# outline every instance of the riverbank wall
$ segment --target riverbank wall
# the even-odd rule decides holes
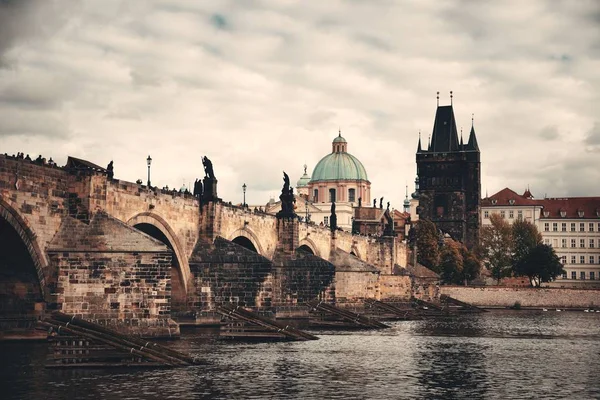
[[[440,286],[440,293],[452,297],[461,301],[481,307],[496,308],[501,308],[513,306],[516,302],[520,303],[521,307],[542,308],[590,308],[588,307],[600,308],[600,289],[578,289],[556,288],[521,288],[505,287],[483,286],[478,287],[462,286]]]

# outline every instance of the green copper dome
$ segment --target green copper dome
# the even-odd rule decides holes
[[[368,180],[366,171],[362,163],[357,158],[346,152],[336,152],[327,155],[319,161],[312,174],[311,182],[320,181],[349,180]]]

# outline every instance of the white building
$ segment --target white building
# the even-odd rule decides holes
[[[506,188],[499,192],[482,200],[481,205],[481,226],[485,226],[490,224],[489,216],[493,213],[498,213],[510,223],[518,219],[524,219],[536,225],[542,236],[544,243],[552,246],[564,265],[566,274],[556,282],[560,285],[561,280],[568,280],[572,283],[576,282],[581,286],[597,284],[600,279],[600,197],[579,197],[534,199],[528,189],[522,196]]]

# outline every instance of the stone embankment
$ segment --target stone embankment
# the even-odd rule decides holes
[[[540,308],[600,308],[600,289],[594,289],[539,288],[520,288],[485,286],[477,287],[454,286],[440,286],[440,293],[470,304],[481,307],[494,308],[503,308],[513,306],[516,302],[520,303],[521,307]]]

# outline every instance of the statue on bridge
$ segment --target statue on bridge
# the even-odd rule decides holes
[[[384,197],[381,197],[380,199],[379,208],[382,209],[383,209],[383,201]]]
[[[359,197],[358,200],[358,208],[361,208],[362,206],[362,197]]]
[[[295,210],[295,199],[293,190],[290,186],[289,176],[283,171],[283,175],[284,184],[281,193],[279,197],[281,202],[281,210],[275,215],[279,218],[296,218]]]
[[[329,221],[330,223],[330,228],[331,232],[335,232],[337,229],[337,222],[336,207],[335,202],[332,202],[330,211],[331,213]]]
[[[204,168],[205,172],[205,176],[202,183],[200,179],[198,181],[198,185],[197,192],[200,199],[200,205],[207,204],[210,202],[216,202],[220,201],[217,194],[217,180],[214,174],[213,167],[212,163],[208,157],[203,156],[202,161]]]
[[[201,159],[204,167],[205,173],[205,178],[213,180],[216,179],[214,175],[213,167],[212,163],[209,158],[205,156]]]
[[[107,171],[107,175],[109,180],[112,180],[114,176],[114,170],[113,161],[111,160],[108,165],[106,169]]]

